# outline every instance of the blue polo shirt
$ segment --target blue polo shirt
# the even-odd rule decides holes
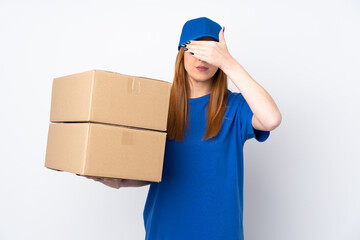
[[[244,170],[243,155],[243,148],[245,141],[254,137],[259,142],[264,142],[269,136],[271,132],[253,129],[251,121],[253,113],[241,93],[234,93],[229,90],[229,94],[226,112],[224,116],[222,126],[218,134],[215,138],[203,141],[201,140],[204,136],[206,128],[206,112],[210,94],[197,98],[189,99],[189,109],[190,131],[188,127],[184,142],[166,139],[162,182],[151,182],[143,213],[143,218],[147,240],[243,240],[243,174]]]

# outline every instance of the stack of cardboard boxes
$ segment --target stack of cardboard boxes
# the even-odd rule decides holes
[[[93,70],[53,79],[50,119],[45,162],[45,167],[52,169],[90,176],[94,176],[131,179],[160,182],[162,174],[166,137],[166,130],[170,95],[171,83],[164,81],[142,77],[132,76],[107,71]]]

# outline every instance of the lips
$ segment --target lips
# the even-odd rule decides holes
[[[196,68],[199,70],[203,71],[209,69],[207,67],[203,66],[197,66]]]

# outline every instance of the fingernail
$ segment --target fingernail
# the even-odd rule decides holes
[[[187,51],[189,49],[185,47],[184,50],[185,51]]]
[[[225,26],[223,26],[223,33],[225,30]]]
[[[188,45],[184,44],[181,44],[182,47],[186,47]]]
[[[192,42],[188,41],[187,40],[186,44],[190,44]]]
[[[191,55],[194,55],[194,53],[190,52]]]

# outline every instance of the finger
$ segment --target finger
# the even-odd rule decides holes
[[[195,50],[193,53],[194,53],[192,56],[201,60],[207,62],[208,57],[200,51]],[[190,55],[190,52],[189,53]]]
[[[95,181],[101,181],[101,177],[93,177],[91,178]]]
[[[89,176],[85,176],[86,178],[91,179],[96,179],[96,177]]]
[[[212,41],[201,41],[204,43],[197,43],[193,42],[187,45],[186,48],[191,49],[199,49],[208,51],[212,48],[214,48],[216,43]]]
[[[197,54],[198,55],[205,55],[210,51],[206,49],[190,48],[192,49],[188,49],[186,52],[190,53],[191,55]],[[192,52],[193,54],[191,54]]]
[[[224,27],[220,30],[219,35],[219,42],[221,43],[225,43],[224,33],[225,27]]]
[[[209,41],[197,40],[193,40],[188,44],[186,45],[188,46],[192,45],[199,46],[208,46],[215,43],[215,41]]]
[[[199,54],[202,55],[207,55],[205,54],[209,52],[209,51],[205,49],[191,48],[192,49],[187,49],[189,50],[185,51],[189,53],[192,55],[194,54],[191,54],[192,53],[199,55]]]
[[[193,52],[193,50],[200,50],[207,51],[211,48],[209,46],[199,45],[187,45],[186,49],[187,48],[188,50],[187,51]]]

